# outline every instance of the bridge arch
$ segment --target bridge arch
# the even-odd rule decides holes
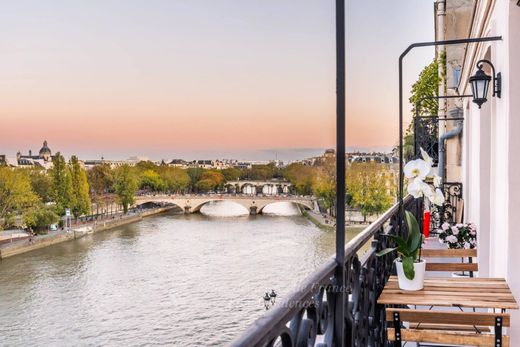
[[[201,208],[206,205],[215,202],[227,201],[228,202],[245,208],[245,210],[249,212],[250,210],[250,205],[248,204],[237,201],[231,201],[219,199],[208,199],[208,200],[198,203],[197,205],[191,206],[191,210],[190,208],[191,213],[195,213],[200,212]]]
[[[301,210],[312,210],[313,208],[312,204],[308,203],[309,202],[297,201],[275,201],[273,202],[269,202],[259,206],[258,207],[257,213],[262,213],[265,208],[265,207],[270,206],[284,202],[288,202],[296,206]]]
[[[184,211],[184,206],[183,206],[180,204],[167,199],[162,200],[152,199],[148,200],[150,201],[142,200],[136,202],[135,206],[137,207],[148,204],[152,203],[153,204],[164,204],[166,205],[178,207],[180,210]]]

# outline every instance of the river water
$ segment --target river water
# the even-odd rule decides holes
[[[226,218],[198,214],[190,215],[166,214],[147,218],[140,222],[3,260],[0,265],[0,346],[143,346],[147,345],[216,346],[226,345],[265,311],[261,297],[267,290],[276,289],[281,300],[302,280],[334,252],[334,233],[321,231],[302,216],[289,214],[286,206],[279,211],[283,215],[238,216]]]

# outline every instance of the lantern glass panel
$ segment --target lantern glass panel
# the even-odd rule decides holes
[[[477,86],[477,98],[482,99],[486,99],[489,85],[489,80],[478,80],[475,82]]]

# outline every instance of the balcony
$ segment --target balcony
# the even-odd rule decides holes
[[[345,245],[345,263],[344,272],[346,288],[337,285],[337,275],[341,276],[341,268],[333,257],[304,280],[294,292],[259,319],[241,336],[230,345],[233,346],[284,346],[333,346],[341,336],[336,326],[342,326],[340,319],[344,319],[344,332],[345,346],[387,346],[385,308],[377,304],[377,300],[392,272],[395,253],[380,257],[376,257],[377,252],[391,245],[385,234],[401,235],[406,232],[403,227],[406,224],[399,220],[400,212],[399,204],[397,204]],[[404,201],[404,208],[412,212],[420,220],[423,205],[421,200],[413,200],[409,195]],[[344,306],[344,316],[338,314]]]

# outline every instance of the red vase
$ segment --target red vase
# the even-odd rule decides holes
[[[423,218],[423,233],[426,239],[427,237],[428,239],[430,232],[430,222],[431,212],[429,211],[424,211]]]

